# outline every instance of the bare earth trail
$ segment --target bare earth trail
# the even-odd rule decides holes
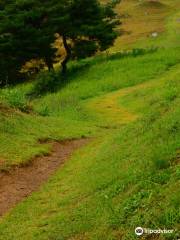
[[[53,143],[53,152],[49,156],[39,157],[33,160],[29,166],[23,167],[18,167],[11,170],[7,173],[0,173],[0,217],[7,213],[11,209],[24,199],[31,195],[35,191],[39,190],[40,186],[48,180],[61,166],[64,162],[70,158],[73,152],[89,142],[89,139],[80,139],[78,140],[70,140],[59,142]],[[128,110],[119,104],[118,103],[118,99],[123,96],[136,89],[138,87],[129,87],[131,88],[122,89],[112,92],[96,98],[89,102],[88,107],[89,107],[98,114],[99,113],[101,117],[108,119],[110,123],[115,125],[122,124],[126,124],[137,119],[137,115],[128,111]],[[146,84],[142,84],[142,88],[143,86]]]
[[[48,156],[40,157],[34,159],[30,165],[25,167],[18,167],[11,170],[7,173],[0,173],[0,216],[2,216],[15,206],[18,203],[27,197],[31,195],[31,193],[38,190],[42,184],[46,182],[56,171],[56,170],[60,168],[63,163],[70,158],[73,152],[88,143],[89,139],[80,139],[78,140],[73,140],[58,142],[53,143],[53,149],[52,153]]]

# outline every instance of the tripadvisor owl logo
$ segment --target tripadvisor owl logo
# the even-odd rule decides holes
[[[144,234],[171,234],[176,230],[170,229],[153,229],[155,230],[147,228],[137,227],[135,230],[135,234],[138,236],[140,236]]]
[[[143,235],[144,231],[142,227],[138,227],[135,229],[135,233],[138,237],[139,236]]]

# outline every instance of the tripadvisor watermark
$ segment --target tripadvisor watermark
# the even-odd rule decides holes
[[[138,236],[140,236],[144,234],[171,234],[175,231],[172,229],[151,229],[147,228],[137,227],[135,230],[135,234]]]

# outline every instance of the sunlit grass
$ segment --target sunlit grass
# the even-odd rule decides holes
[[[116,105],[134,112],[141,117],[128,123],[115,129],[105,129],[102,135],[93,140],[90,144],[77,152],[73,157],[39,192],[34,194],[16,208],[6,217],[1,222],[0,228],[1,234],[0,239],[20,239],[22,235],[24,239],[79,239],[118,239],[129,240],[136,239],[133,229],[137,226],[156,228],[179,229],[179,207],[178,200],[180,183],[179,166],[177,162],[179,143],[179,125],[180,121],[179,102],[179,64],[167,73],[146,83],[124,89],[105,95],[104,100],[100,101],[101,109],[106,109],[106,97],[115,98]],[[172,239],[179,231],[175,231]],[[97,98],[98,102],[102,98]],[[165,239],[162,235],[160,239]]]

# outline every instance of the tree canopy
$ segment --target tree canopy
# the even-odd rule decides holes
[[[102,51],[110,47],[113,43],[117,36],[116,27],[119,23],[114,8],[119,1],[115,1],[107,4],[100,4],[98,0],[50,0],[8,0],[0,2],[0,56],[1,60],[0,65],[0,84],[11,83],[21,77],[19,73],[22,66],[28,61],[35,59],[43,59],[49,70],[53,68],[53,63],[55,58],[56,48],[53,44],[56,38],[57,34],[62,40],[66,55],[61,63],[62,67],[62,72],[66,74],[67,66],[67,62],[71,59],[76,59],[83,58],[94,55],[98,51]]]

